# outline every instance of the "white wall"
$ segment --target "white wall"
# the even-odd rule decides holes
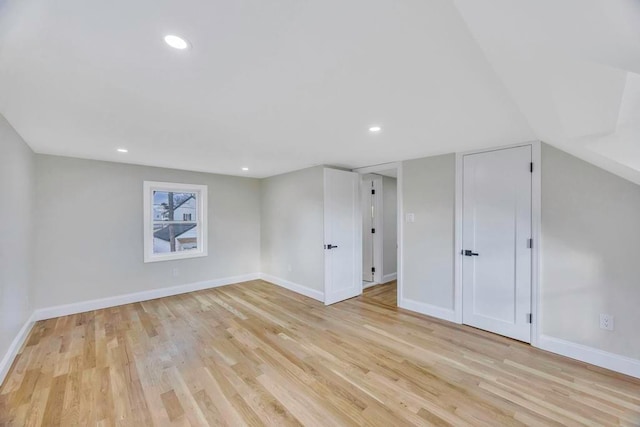
[[[260,272],[260,185],[257,179],[227,176],[44,155],[37,155],[37,199],[35,302],[36,309],[154,289]],[[208,257],[143,264],[143,184],[145,180],[208,185]],[[179,268],[179,276],[173,277],[173,268]]]
[[[0,360],[4,357],[21,328],[32,313],[31,290],[33,261],[32,252],[34,234],[33,229],[33,217],[35,170],[35,155],[4,118],[0,114],[0,197],[3,205],[0,211]]]
[[[261,180],[261,228],[262,272],[320,292],[324,292],[324,182],[323,167],[319,166],[268,178]]]
[[[392,177],[382,176],[383,218],[383,277],[396,274],[397,270],[397,179]]]
[[[640,240],[640,186],[625,180],[548,145],[543,145],[542,150],[542,330],[543,334],[640,360],[640,261],[638,247]],[[599,313],[615,315],[615,331],[606,331],[599,328]]]
[[[416,222],[403,224],[403,247],[402,298],[452,311],[454,302],[454,226],[455,154],[443,155],[402,162],[402,197],[404,214],[414,213]]]

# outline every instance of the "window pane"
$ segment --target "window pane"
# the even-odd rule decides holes
[[[197,221],[197,193],[174,192],[160,191],[153,191],[153,221]]]
[[[194,250],[198,250],[198,227],[196,223],[173,224],[161,224],[154,224],[153,254],[178,252]]]

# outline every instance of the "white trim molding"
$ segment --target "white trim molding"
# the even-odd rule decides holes
[[[10,345],[7,351],[0,362],[0,385],[2,385],[15,359],[22,348],[22,347],[29,335],[35,322],[33,313],[27,320],[18,333]]]
[[[396,162],[392,162],[353,169],[353,171],[363,175],[370,173],[375,173],[393,169],[397,170],[397,218],[397,272],[396,276],[397,284],[397,301],[401,302],[403,293],[403,235],[404,219],[403,196],[403,164],[401,160]]]
[[[397,273],[390,273],[392,274],[387,274],[383,276],[382,284],[387,283],[393,281],[397,279]]]
[[[324,303],[324,292],[319,291],[281,278],[264,273],[260,273],[260,279],[270,283],[284,288],[307,297],[311,298]]]
[[[364,175],[371,173],[377,173],[382,171],[386,171],[399,168],[402,162],[389,162],[391,163],[386,163],[369,166],[352,169],[352,171]]]
[[[375,213],[373,223],[372,225],[376,232],[373,235],[373,245],[374,263],[375,271],[373,277],[374,281],[381,283],[384,283],[383,275],[384,259],[384,228],[383,217],[384,213],[383,208],[383,178],[380,174],[372,178],[374,184],[375,196],[373,205]]]
[[[151,290],[103,298],[68,304],[34,310],[34,320],[42,320],[107,308],[181,294],[254,280],[260,279],[260,273],[249,274],[236,276],[169,287],[153,289]]]
[[[449,309],[405,298],[400,300],[398,306],[401,308],[415,312],[451,322],[455,322],[455,314],[453,309]]]
[[[542,234],[542,189],[541,184],[542,176],[541,141],[535,141],[531,143],[533,168],[532,177],[532,226],[531,231],[533,241],[531,265],[531,280],[532,291],[531,312],[533,316],[531,326],[531,345],[537,348],[540,339],[542,323],[541,290],[541,286]]]
[[[538,348],[597,366],[638,378],[640,378],[640,360],[631,358],[584,345],[545,335],[538,336]]]
[[[208,209],[208,185],[203,185],[148,181],[143,181],[143,194],[144,254],[143,258],[145,263],[201,257],[206,257],[208,254],[207,245],[208,233],[207,229]],[[196,194],[196,218],[192,223],[196,223],[197,237],[197,248],[192,250],[186,250],[177,252],[161,253],[154,253],[154,227],[155,221],[153,217],[153,199],[155,191],[168,192],[179,192]],[[184,221],[174,221],[179,224]]]
[[[380,214],[383,210],[383,175],[367,174],[365,175],[360,175],[360,182],[361,212],[363,222],[365,214],[370,215],[372,206],[375,214],[370,225],[372,229],[375,229],[375,233],[371,233],[365,232],[363,224],[362,231],[362,240],[363,246],[368,235],[371,237],[372,257],[372,266],[374,269],[371,282],[382,283],[383,265],[383,254],[384,246],[383,237],[384,233],[383,226],[383,218]],[[375,197],[373,199],[371,190],[374,190]],[[362,254],[364,259],[364,245],[363,247]],[[363,278],[365,275],[363,263]],[[366,185],[371,182],[372,186]]]
[[[463,153],[456,153],[455,163],[454,216],[454,308],[454,322],[462,325],[463,319],[463,313],[462,304],[463,300],[462,281],[462,257],[461,259],[463,229],[462,225],[463,219]]]
[[[403,260],[404,256],[404,223],[405,219],[404,212],[404,182],[403,163],[399,162],[397,165],[397,243],[397,278],[396,276],[397,284],[397,301],[401,301],[403,293],[404,269],[404,264]]]

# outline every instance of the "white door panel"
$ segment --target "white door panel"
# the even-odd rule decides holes
[[[325,196],[324,204],[325,242],[325,304],[330,304],[360,295],[362,291],[362,222],[360,188],[360,175],[356,173],[326,168],[324,172]]]
[[[526,146],[467,155],[463,159],[463,251],[471,251],[471,256],[462,255],[463,263],[463,323],[530,343],[530,324],[527,317],[531,311],[531,250],[528,244],[531,237],[531,173],[529,168],[531,160],[531,146]]]
[[[362,180],[362,205],[363,221],[362,225],[363,245],[363,280],[373,282],[374,278],[373,270],[374,264],[374,239],[371,230],[374,226],[373,215],[373,197],[372,193],[373,185],[373,180],[366,178]]]

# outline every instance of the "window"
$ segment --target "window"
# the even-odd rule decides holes
[[[144,181],[144,262],[151,262],[207,256],[207,244],[206,240],[207,232],[207,187],[208,186]]]

